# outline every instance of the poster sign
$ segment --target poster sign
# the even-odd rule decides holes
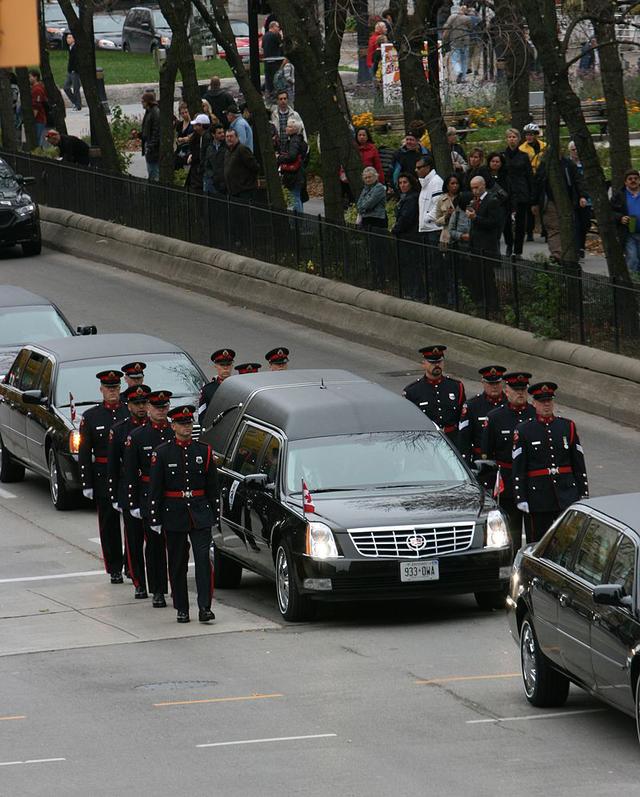
[[[381,67],[382,81],[383,103],[386,105],[396,105],[402,103],[402,95],[398,54],[393,44],[384,42],[381,46]],[[426,40],[423,45],[422,56],[425,78],[428,79],[428,45]]]

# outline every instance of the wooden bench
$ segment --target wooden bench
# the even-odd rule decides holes
[[[599,133],[601,137],[607,134],[608,130],[607,108],[606,101],[602,100],[596,101],[585,101],[581,102],[581,108],[584,115],[586,124],[599,127]],[[545,121],[545,112],[544,108],[536,108],[531,111],[530,116],[531,122],[535,123],[543,130],[547,125]]]
[[[374,129],[378,132],[405,132],[405,124],[403,114],[397,113],[395,114],[379,114],[375,117],[373,125]],[[442,115],[446,127],[456,127],[458,134],[462,139],[476,129],[469,127],[469,120],[466,111],[447,111]]]

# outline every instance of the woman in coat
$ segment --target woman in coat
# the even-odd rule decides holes
[[[420,184],[415,176],[407,172],[400,172],[397,182],[400,193],[400,197],[396,210],[396,221],[392,229],[392,233],[401,239],[398,244],[398,261],[401,285],[401,297],[419,300],[423,300],[426,294],[423,282],[422,253],[422,248],[419,244],[418,228],[419,222],[419,204]]]
[[[522,252],[526,228],[527,213],[531,205],[534,194],[533,175],[529,157],[519,149],[520,135],[516,129],[509,129],[506,134],[507,146],[503,153],[510,201],[509,214],[507,223],[510,227],[512,215],[515,220],[515,231],[512,241],[512,247],[507,243],[507,255],[521,256]],[[509,235],[505,231],[505,238]]]
[[[301,132],[302,127],[300,123],[290,118],[287,123],[285,135],[280,142],[280,149],[277,160],[280,170],[283,187],[291,192],[293,199],[293,211],[303,212],[303,201],[302,197],[306,184],[306,177],[304,167],[304,160],[308,149]]]
[[[369,129],[365,127],[361,127],[356,130],[356,140],[364,167],[373,167],[377,173],[379,182],[383,185],[385,184],[385,179],[379,152],[373,141]]]
[[[379,182],[377,170],[372,166],[367,166],[362,172],[363,188],[356,203],[361,227],[368,228],[374,227],[388,229],[388,223],[386,209],[386,188]]]

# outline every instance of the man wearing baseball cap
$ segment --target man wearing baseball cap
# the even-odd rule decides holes
[[[528,392],[532,396],[535,413],[534,419],[516,427],[513,443],[513,474],[515,499],[520,510],[529,514],[531,530],[526,542],[536,542],[541,538],[560,513],[575,501],[588,496],[588,482],[583,449],[574,422],[568,419],[556,417],[554,403],[557,384],[549,381],[531,385]]]
[[[454,445],[458,445],[458,426],[461,418],[462,410],[466,400],[464,386],[461,381],[444,375],[443,370],[444,354],[446,346],[438,344],[424,347],[418,351],[422,356],[422,366],[424,370],[424,376],[407,386],[402,394],[413,403],[439,427]]]
[[[234,350],[230,348],[224,348],[214,351],[211,355],[211,360],[213,364],[217,375],[215,379],[204,385],[201,390],[198,405],[198,415],[203,416],[216,391],[223,381],[231,375],[234,361],[236,354]]]
[[[185,184],[190,190],[200,192],[204,191],[204,175],[205,157],[207,149],[211,141],[210,131],[211,123],[211,118],[206,114],[198,113],[192,121],[194,132],[189,146],[190,150],[187,160],[189,167],[189,173]]]
[[[108,452],[109,432],[114,424],[129,417],[129,410],[120,400],[120,391],[122,370],[110,369],[96,373],[103,399],[102,403],[88,409],[83,415],[79,428],[80,438],[78,457],[83,495],[96,503],[100,538],[105,569],[110,575],[112,584],[123,584],[123,552],[119,513],[113,507],[108,488]]]
[[[182,405],[173,408],[168,415],[176,438],[159,446],[152,454],[150,473],[149,514],[151,531],[159,534],[164,531],[166,535],[169,569],[174,607],[177,612],[177,623],[190,622],[187,583],[187,571],[189,556],[189,540],[193,550],[200,622],[208,622],[216,618],[211,608],[213,592],[213,572],[209,557],[212,525],[219,523],[219,504],[217,470],[212,450],[209,445],[192,439],[194,406]]]

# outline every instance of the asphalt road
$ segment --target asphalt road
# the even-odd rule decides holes
[[[404,604],[327,606],[314,623],[286,627],[279,619],[272,586],[256,576],[246,576],[239,591],[218,591],[216,624],[177,626],[173,609],[153,610],[148,602],[134,601],[131,585],[111,586],[101,569],[95,517],[88,509],[58,514],[50,506],[46,481],[29,474],[24,482],[0,489],[0,795],[216,794],[225,797],[282,794],[387,797],[391,795],[606,795],[636,791],[640,770],[634,723],[574,688],[563,711],[533,709],[524,699],[518,673],[518,656],[501,613],[483,614],[470,596]],[[74,323],[96,323],[100,331],[145,331],[182,344],[208,372],[210,351],[221,346],[233,346],[240,360],[260,360],[270,347],[286,344],[292,351],[292,366],[344,367],[399,391],[419,372],[417,363],[281,320],[77,258],[46,251],[39,259],[5,255],[0,260],[0,284],[19,285],[51,297]],[[583,413],[564,411],[576,420],[586,452],[593,494],[636,490],[640,432]]]

